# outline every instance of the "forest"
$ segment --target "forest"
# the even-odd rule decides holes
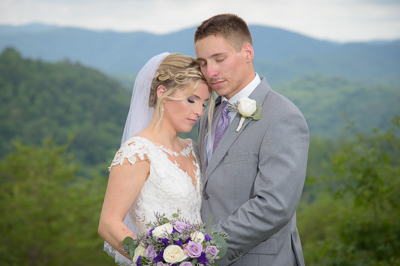
[[[131,89],[98,70],[67,60],[49,63],[44,61],[25,58],[14,48],[6,48],[0,55],[0,213],[0,265],[115,265],[114,260],[103,251],[103,241],[97,233],[98,222],[108,177],[108,167],[119,146],[131,98]],[[277,84],[273,89],[288,97],[302,110],[309,126],[311,138],[306,182],[297,212],[297,219],[306,265],[400,265],[400,104],[400,90],[389,84],[368,84],[341,77],[318,73],[315,73]],[[197,139],[196,126],[191,132],[182,136]]]

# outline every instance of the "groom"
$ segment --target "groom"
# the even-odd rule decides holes
[[[305,265],[299,236],[296,226],[296,217],[295,212],[301,195],[305,179],[309,142],[308,129],[303,115],[293,103],[270,88],[265,78],[260,78],[253,68],[254,53],[251,35],[245,21],[235,15],[222,13],[203,22],[196,30],[194,39],[196,55],[203,73],[212,89],[220,96],[216,101],[211,130],[205,113],[199,123],[199,146],[203,175],[203,195],[202,214],[204,221],[213,213],[216,229],[228,233],[228,251],[225,257],[217,261],[218,266],[229,265],[245,266],[262,265]],[[234,111],[229,111],[228,105],[238,102],[242,98],[248,98],[256,101],[256,105],[262,106],[261,119],[253,120],[246,118],[241,128],[237,130],[241,115]]]

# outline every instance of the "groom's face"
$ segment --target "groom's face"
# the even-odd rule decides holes
[[[248,84],[248,76],[246,52],[245,46],[238,51],[223,37],[212,35],[199,40],[195,44],[195,50],[197,59],[200,64],[202,72],[210,86],[219,96],[224,96],[229,99],[230,98],[242,89]]]

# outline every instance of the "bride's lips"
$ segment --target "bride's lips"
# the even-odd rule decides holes
[[[188,119],[190,123],[191,122],[193,124],[195,124],[197,121],[197,119]]]

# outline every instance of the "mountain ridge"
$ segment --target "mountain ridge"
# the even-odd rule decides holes
[[[23,26],[0,25],[0,52],[9,47],[14,47],[25,57],[52,62],[67,60],[80,63],[86,66],[95,68],[112,76],[119,77],[119,80],[128,79],[127,84],[132,84],[135,75],[150,57],[166,51],[194,56],[193,38],[196,28],[194,27],[166,34],[157,34],[141,31],[128,32],[104,31],[97,31],[77,28],[38,24],[31,24]],[[252,33],[255,56],[254,62],[256,71],[262,76],[269,77],[271,85],[280,84],[307,75],[321,72],[328,75],[341,76],[354,80],[367,83],[384,83],[397,86],[400,81],[400,52],[400,40],[390,41],[353,42],[341,43],[316,39],[297,33],[278,28],[250,24],[249,28]]]

